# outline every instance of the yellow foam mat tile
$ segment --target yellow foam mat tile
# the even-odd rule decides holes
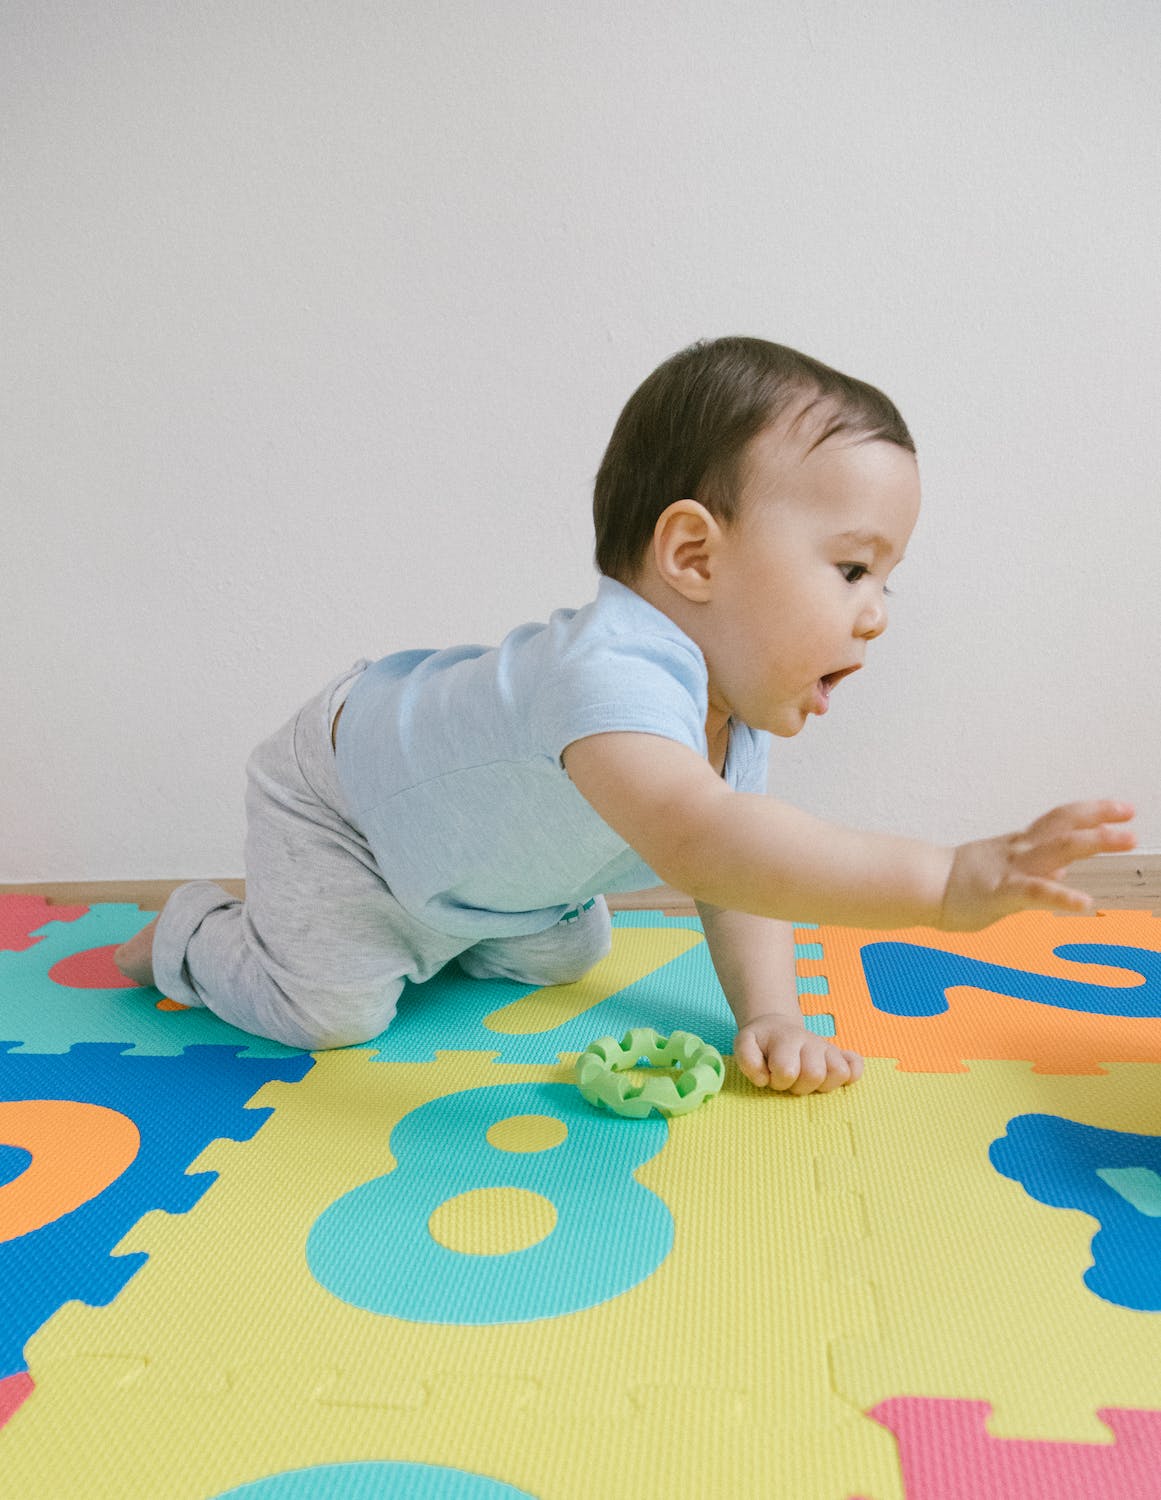
[[[268,1084],[252,1101],[275,1111],[253,1142],[214,1144],[193,1166],[221,1174],[188,1215],[148,1214],[117,1249],[146,1251],[151,1258],[107,1309],[68,1304],[28,1345],[36,1391],[4,1430],[5,1482],[26,1500],[76,1494],[203,1500],[254,1478],[307,1465],[389,1457],[492,1475],[543,1500],[621,1493],[650,1496],[768,1493],[771,1473],[794,1473],[801,1496],[902,1498],[894,1438],[837,1394],[831,1383],[830,1348],[842,1335],[875,1333],[863,1288],[830,1283],[823,1271],[826,1246],[862,1237],[865,1215],[853,1194],[814,1189],[816,1158],[848,1160],[862,1111],[857,1090],[799,1100],[757,1092],[730,1066],[725,1089],[711,1104],[664,1127],[660,1149],[635,1175],[673,1214],[673,1246],[652,1274],[619,1296],[562,1317],[476,1327],[421,1323],[365,1311],[337,1298],[312,1277],[303,1250],[314,1223],[344,1193],[398,1167],[387,1145],[393,1125],[426,1101],[459,1091],[525,1081],[569,1083],[573,1058],[554,1068],[499,1065],[486,1053],[441,1053],[433,1064],[385,1064],[352,1050],[322,1055],[302,1084]],[[600,1167],[591,1182],[593,1216],[602,1215]]]
[[[899,1394],[989,1401],[994,1409],[987,1430],[996,1437],[1109,1443],[1109,1432],[1094,1414],[1099,1407],[1161,1408],[1161,1368],[1158,1315],[1118,1305],[1091,1292],[1084,1282],[1100,1221],[1085,1212],[1045,1204],[989,1164],[989,1152],[1017,1116],[1045,1116],[1115,1133],[1156,1136],[1161,1119],[1155,1067],[1115,1063],[1099,1078],[1037,1074],[1025,1063],[975,1062],[961,1078],[900,1073],[891,1062],[871,1060],[864,1087],[850,1093],[855,1156],[818,1164],[821,1191],[859,1197],[866,1231],[857,1241],[842,1233],[826,1249],[828,1275],[861,1284],[877,1310],[875,1335],[840,1334],[832,1350],[836,1385],[862,1411]]]

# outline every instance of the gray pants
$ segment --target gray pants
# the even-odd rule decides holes
[[[367,661],[361,661],[330,683],[252,754],[247,766],[246,898],[241,902],[210,881],[194,881],[176,889],[163,909],[153,939],[153,965],[158,989],[185,1006],[203,1006],[242,1030],[310,1050],[350,1045],[377,1037],[391,1021],[404,981],[423,982],[454,958],[473,977],[506,977],[536,986],[573,982],[610,951],[610,916],[601,897],[541,934],[476,942],[441,934],[419,922],[396,902],[359,830],[351,823],[337,778],[331,730],[335,715]]]

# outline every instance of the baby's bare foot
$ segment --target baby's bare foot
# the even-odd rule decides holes
[[[152,961],[153,936],[158,923],[156,918],[127,943],[116,949],[113,956],[115,965],[127,977],[139,984],[153,987],[155,983]]]

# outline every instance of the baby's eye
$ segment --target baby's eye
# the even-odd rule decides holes
[[[847,563],[837,565],[848,583],[856,583],[869,574],[870,570],[867,566],[862,564]],[[883,592],[886,597],[892,597],[893,591],[884,585]]]

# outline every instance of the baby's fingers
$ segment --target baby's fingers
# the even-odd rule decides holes
[[[1067,835],[1078,830],[1096,829],[1105,824],[1130,822],[1135,815],[1134,807],[1126,803],[1110,800],[1093,800],[1059,806],[1037,819],[1028,829],[1025,837],[1040,842]]]
[[[1010,882],[1011,893],[1023,908],[1046,909],[1074,915],[1090,915],[1095,909],[1093,901],[1087,894],[1054,881],[1032,877],[1027,877]]]
[[[769,1087],[776,1091],[799,1094],[813,1092],[825,1074],[825,1065],[820,1072],[812,1069],[807,1057],[807,1048],[797,1040],[789,1041],[783,1040],[767,1048],[767,1064],[769,1075]]]
[[[1103,823],[1092,829],[1077,830],[1030,844],[1027,837],[1016,841],[1014,858],[1018,866],[1030,871],[1047,872],[1061,870],[1079,860],[1110,852],[1125,852],[1135,847],[1135,837],[1129,829],[1112,827]]]
[[[735,1060],[740,1070],[756,1087],[765,1088],[770,1081],[764,1054],[758,1042],[751,1032],[741,1032],[735,1044]]]
[[[830,1044],[809,1043],[802,1048],[800,1069],[797,1079],[790,1087],[790,1092],[796,1095],[803,1095],[816,1092],[828,1093],[837,1089],[852,1081],[853,1068],[844,1052]]]
[[[1131,831],[1102,824],[1095,829],[1074,832],[1028,847],[1023,840],[1013,856],[1017,867],[1031,874],[1060,875],[1071,865],[1079,861],[1108,853],[1130,851],[1136,846],[1136,839]]]

